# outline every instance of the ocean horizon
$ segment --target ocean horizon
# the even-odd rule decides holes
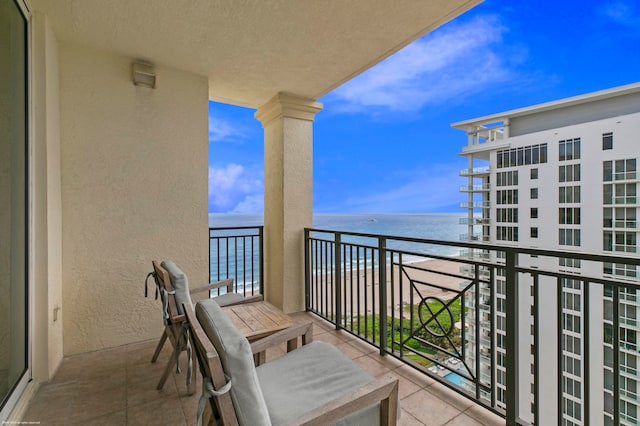
[[[466,225],[461,225],[458,220],[465,214],[462,212],[452,212],[448,213],[313,213],[313,228],[321,229],[374,234],[452,241],[458,241],[460,234],[467,232]],[[234,213],[209,213],[209,227],[218,227],[260,226],[264,224],[263,214]]]
[[[456,242],[462,233],[466,232],[466,226],[459,223],[462,213],[315,213],[313,217],[313,228],[331,231],[342,231],[398,237],[405,237]],[[236,284],[241,288],[255,288],[258,282],[255,273],[259,267],[259,260],[257,256],[237,258],[230,255],[237,249],[243,253],[245,244],[250,244],[249,240],[234,240],[230,246],[226,245],[220,246],[212,243],[210,268],[211,278],[217,280],[232,276],[236,279]],[[223,213],[209,213],[209,226],[213,228],[256,227],[264,224],[263,214]],[[424,244],[390,240],[386,243],[388,248],[410,252],[422,253],[440,256],[459,256],[460,248],[452,246]],[[364,237],[344,236],[343,242],[376,247],[377,239]],[[424,256],[414,256],[406,255],[403,261],[408,262],[424,260]],[[367,251],[363,258],[356,263],[371,264],[371,252]],[[219,261],[221,266],[217,267]]]

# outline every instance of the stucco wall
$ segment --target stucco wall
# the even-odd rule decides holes
[[[56,38],[45,15],[34,13],[32,21],[33,70],[32,89],[33,102],[32,175],[32,213],[33,219],[31,237],[33,260],[32,284],[33,296],[32,320],[33,324],[33,377],[38,381],[45,381],[51,378],[62,359],[63,341],[62,311],[54,313],[54,308],[62,306],[62,219],[61,196],[60,154],[58,48]]]
[[[205,283],[208,276],[207,188],[208,112],[208,84],[206,78],[157,65],[157,89],[134,86],[131,79],[131,58],[69,44],[60,44],[60,68],[63,266],[64,355],[99,349],[161,336],[160,302],[143,296],[143,279],[150,269],[152,259],[173,258],[187,273],[191,283]]]

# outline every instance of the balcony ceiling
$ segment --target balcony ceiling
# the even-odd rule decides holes
[[[32,8],[49,16],[58,40],[117,52],[129,56],[207,76],[209,80],[209,93],[212,100],[256,108],[281,91],[313,99],[317,99],[395,52],[406,45],[477,4],[482,0],[305,0],[164,0],[29,0]]]

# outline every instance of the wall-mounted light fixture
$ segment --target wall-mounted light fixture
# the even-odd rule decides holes
[[[138,86],[148,87],[151,88],[155,88],[156,84],[156,77],[155,70],[153,65],[149,63],[139,61],[133,62],[133,83]]]

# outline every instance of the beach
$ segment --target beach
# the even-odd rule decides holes
[[[461,291],[461,284],[470,282],[460,271],[460,266],[465,265],[457,258],[452,256],[451,260],[435,259],[400,265],[395,264],[387,268],[388,272],[386,277],[387,299],[386,303],[387,313],[398,315],[398,309],[405,305],[418,305],[421,300],[435,298],[445,301],[455,297]],[[341,275],[341,297],[342,315],[351,315],[358,316],[367,313],[378,313],[380,309],[379,301],[380,293],[378,283],[378,268],[373,268],[345,270]],[[330,313],[334,312],[333,303],[337,280],[334,273],[312,275],[311,289],[312,295],[312,303],[322,312]]]

